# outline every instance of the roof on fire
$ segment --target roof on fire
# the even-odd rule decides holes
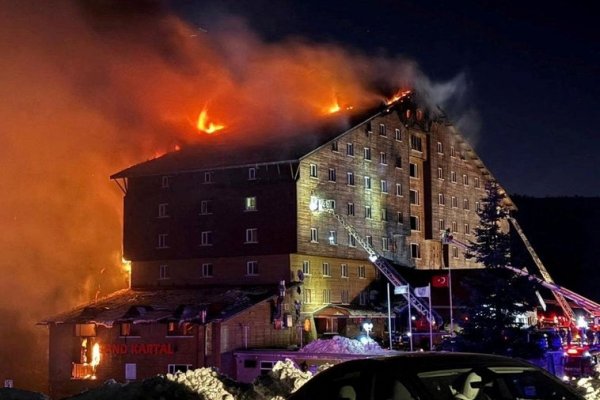
[[[93,323],[109,327],[116,323],[122,322],[145,323],[168,321],[180,321],[201,322],[201,312],[206,309],[206,318],[204,322],[220,319],[226,319],[254,305],[278,295],[278,285],[258,285],[256,286],[243,286],[204,287],[200,289],[159,289],[149,290],[123,289],[97,301],[76,308],[70,311],[53,316],[38,323],[44,325],[67,323]]]

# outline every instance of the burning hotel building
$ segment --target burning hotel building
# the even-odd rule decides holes
[[[396,101],[359,115],[355,113],[344,126],[334,123],[294,138],[237,147],[228,142],[185,148],[123,170],[111,176],[124,191],[124,258],[131,262],[130,287],[82,307],[47,319],[50,337],[50,390],[53,397],[71,394],[109,379],[134,380],[184,369],[214,366],[235,379],[242,379],[243,369],[270,369],[270,364],[236,357],[237,350],[301,346],[327,332],[356,337],[365,318],[374,321],[376,332],[382,333],[388,316],[374,305],[374,284],[384,280],[359,241],[363,241],[401,270],[406,269],[431,270],[479,268],[460,248],[442,243],[439,236],[449,228],[455,237],[467,243],[479,221],[477,211],[491,173],[445,117],[432,115],[409,94]],[[333,213],[318,208],[325,202]]]

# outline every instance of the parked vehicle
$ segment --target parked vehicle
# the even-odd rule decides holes
[[[599,361],[600,353],[597,349],[591,349],[587,346],[568,346],[565,350],[563,357],[563,370],[566,378],[596,377],[597,373],[595,368]]]
[[[318,374],[290,396],[288,400],[329,400],[333,399],[356,400],[477,400],[483,399],[490,400],[535,399],[554,400],[580,400],[584,398],[572,388],[548,372],[525,361],[508,357],[482,354],[463,353],[425,352],[412,352],[395,356],[347,361],[336,365]]]

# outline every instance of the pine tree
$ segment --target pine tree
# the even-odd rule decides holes
[[[503,191],[495,181],[491,181],[486,184],[486,197],[482,199],[482,206],[478,212],[480,223],[474,232],[476,240],[470,243],[467,256],[473,258],[485,267],[481,270],[465,278],[462,284],[468,289],[469,299],[463,304],[467,316],[463,324],[463,330],[459,338],[465,350],[505,354],[523,353],[516,346],[521,348],[519,339],[524,337],[521,327],[516,323],[516,317],[535,307],[535,290],[532,283],[525,278],[516,275],[504,266],[510,265],[510,236],[507,232],[509,211],[505,205],[506,197]]]

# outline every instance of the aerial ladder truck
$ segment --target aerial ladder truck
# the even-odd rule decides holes
[[[311,196],[310,204],[310,208],[313,212],[318,211],[322,211],[331,214],[350,235],[355,238],[356,242],[367,252],[369,259],[376,267],[389,281],[395,287],[405,286],[410,290],[414,290],[408,283],[388,261],[381,255],[358,233],[354,227],[345,220],[342,216],[335,212],[333,205],[333,201],[320,199],[315,196]],[[421,315],[425,317],[430,324],[436,323],[436,319],[441,321],[441,317],[434,312],[430,312],[429,308],[414,292],[411,294],[402,292],[409,305],[416,309]]]

